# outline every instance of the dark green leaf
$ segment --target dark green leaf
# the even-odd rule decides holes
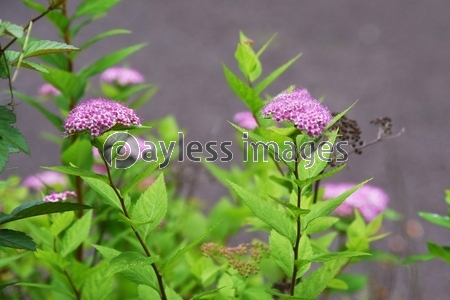
[[[8,143],[2,140],[0,140],[0,173],[2,172],[8,160],[9,156],[9,152],[8,147],[9,149]]]
[[[8,229],[0,229],[0,246],[11,248],[20,249],[24,249],[34,251],[36,250],[36,245],[32,238],[25,234],[25,233]]]
[[[0,123],[0,138],[4,140],[23,152],[29,155],[30,154],[28,146],[23,136],[19,131],[18,129],[5,123],[1,122]]]
[[[446,247],[438,245],[434,243],[428,242],[427,244],[429,252],[437,257],[442,259],[448,263],[450,263],[450,247]]]
[[[45,116],[54,126],[60,130],[62,129],[63,120],[58,116],[54,114],[41,105],[39,102],[32,98],[22,93],[15,91],[14,94],[20,98],[25,102],[35,108]]]
[[[97,179],[104,182],[105,183],[109,184],[109,180],[108,180],[107,176],[98,174],[88,170],[86,170],[71,166],[56,166],[52,167],[42,166],[43,169],[54,170],[52,171],[60,172],[65,174],[83,177],[92,178]]]
[[[79,18],[79,17],[92,15],[92,16],[106,13],[113,7],[118,3],[121,1],[119,0],[100,1],[96,0],[86,0],[77,6],[74,16],[75,18]]]
[[[446,216],[442,216],[437,214],[425,212],[421,212],[417,213],[423,218],[432,223],[446,228],[450,229],[450,217]]]
[[[0,217],[0,225],[10,222],[26,218],[42,215],[60,212],[81,210],[84,209],[89,209],[92,207],[75,203],[65,202],[51,202],[35,201],[31,201],[23,204],[15,208],[9,215],[7,214]]]
[[[58,89],[64,95],[68,98],[72,98],[76,100],[80,99],[84,92],[86,84],[86,80],[70,72],[62,70],[51,68],[47,68],[49,72],[48,74],[44,73],[41,74],[44,79]]]
[[[119,198],[118,197],[111,186],[103,181],[95,178],[91,178],[82,176],[83,181],[85,181],[97,194],[101,201],[107,205],[108,205],[121,211],[122,209]]]
[[[0,106],[0,122],[5,122],[9,124],[17,122],[16,121],[16,115],[9,109],[5,106]]]
[[[110,276],[116,273],[127,271],[131,271],[134,269],[142,267],[151,268],[151,265],[160,258],[156,256],[148,257],[142,255],[142,254],[135,252],[122,252],[117,256],[111,259],[109,268],[105,275],[106,276]]]
[[[22,67],[33,70],[43,73],[48,73],[48,70],[44,67],[32,61],[26,61],[22,60],[20,66]],[[19,64],[17,63],[13,63],[12,66],[16,66]]]
[[[79,51],[80,49],[68,44],[53,41],[45,40],[39,40],[35,41],[29,42],[24,54],[24,58],[28,58],[30,57],[48,54],[75,51]]]

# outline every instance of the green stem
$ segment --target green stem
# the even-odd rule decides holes
[[[111,173],[108,165],[103,156],[102,156],[107,172],[110,184],[118,198],[119,198],[123,213],[126,218],[131,220],[130,216],[127,210],[124,199],[121,195],[118,189],[115,185],[112,179]],[[167,297],[165,293],[162,277],[157,268],[156,263],[152,263],[151,265],[154,271],[157,278],[161,294],[161,300],[167,300]],[[144,240],[134,226],[130,226],[133,231],[144,251],[147,257],[151,257],[151,254]]]
[[[300,216],[298,216],[296,222],[296,226],[297,234],[295,244],[293,248],[294,253],[294,264],[293,271],[291,279],[290,295],[293,296],[294,294],[295,288],[297,281],[297,275],[298,269],[295,263],[298,259],[298,255],[299,245],[301,237],[301,221]],[[297,190],[297,207],[300,208],[301,204],[301,189],[298,185]],[[296,162],[295,165],[294,171],[294,175],[297,180],[299,179],[298,170],[298,162]]]

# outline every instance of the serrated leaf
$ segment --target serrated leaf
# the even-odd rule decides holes
[[[257,84],[256,84],[254,89],[257,94],[259,94],[264,90],[274,81],[281,75],[297,60],[302,56],[302,52],[275,70],[264,79]]]
[[[320,268],[316,270],[307,277],[302,280],[295,288],[294,296],[300,296],[308,298],[316,299],[320,294],[326,288],[329,283],[338,273],[343,265],[345,265],[348,261],[348,259],[336,259],[324,263]]]
[[[30,57],[48,54],[75,51],[79,51],[80,49],[76,47],[64,43],[46,40],[40,40],[34,41],[29,42],[24,54],[24,58],[28,58]]]
[[[108,68],[116,65],[124,59],[142,48],[146,45],[146,43],[143,43],[135,45],[125,48],[124,48],[106,55],[101,58],[87,67],[82,68],[79,73],[78,73],[80,77],[86,78],[98,74],[102,72]]]
[[[19,131],[18,129],[5,123],[0,122],[0,138],[6,141],[28,155],[30,154],[28,146],[23,136]]]
[[[101,175],[88,170],[86,170],[71,166],[56,166],[52,167],[46,166],[41,166],[41,168],[58,172],[70,175],[96,179],[109,184],[109,180],[108,179],[105,175]]]
[[[69,165],[74,166],[78,168],[86,170],[90,170],[92,166],[93,160],[92,150],[93,146],[91,144],[90,140],[86,139],[79,138],[72,143],[66,148],[62,150],[61,156],[61,160],[63,164],[69,166]]]
[[[14,221],[41,215],[60,212],[81,210],[84,209],[89,209],[92,207],[75,203],[65,202],[51,202],[35,201],[31,201],[23,204],[15,208],[10,215],[6,214],[0,217],[0,225],[3,224]]]
[[[137,200],[132,213],[131,218],[134,221],[145,223],[145,225],[138,226],[137,230],[143,234],[144,241],[148,235],[160,224],[167,212],[168,201],[166,189],[162,172],[155,181]]]
[[[253,114],[259,113],[259,110],[263,107],[263,103],[256,92],[246,84],[239,79],[232,71],[228,69],[226,65],[222,64],[226,80],[231,90],[235,93],[238,98],[240,98]]]
[[[11,110],[4,106],[0,106],[0,122],[4,122],[8,124],[15,123],[16,121],[16,115]]]
[[[285,208],[273,202],[257,196],[243,188],[231,182],[228,182],[229,184],[242,199],[244,202],[260,220],[268,225],[280,234],[288,238],[292,246],[295,240],[294,219]]]
[[[327,217],[321,217],[317,218],[310,222],[310,223],[307,228],[306,228],[302,234],[307,234],[309,235],[319,233],[328,229],[332,226],[337,222],[339,221],[339,218],[335,217],[325,216]]]
[[[299,187],[303,188],[310,184],[320,180],[322,180],[330,177],[344,169],[346,165],[344,164],[342,165],[341,165],[332,169],[331,170],[308,179],[302,180],[294,180],[294,181]]]
[[[36,250],[36,244],[31,237],[30,237],[23,232],[11,230],[9,229],[0,229],[0,246],[5,247],[19,249],[24,249],[34,251]]]
[[[353,251],[369,251],[369,241],[367,237],[366,226],[364,220],[359,212],[355,208],[355,218],[352,223],[348,226],[347,230],[347,234],[348,240],[346,244],[347,249]]]
[[[97,249],[104,258],[109,261],[113,259],[114,257],[118,256],[121,252],[112,248],[107,247],[99,245],[92,245],[93,247]]]
[[[69,226],[72,222],[74,218],[74,213],[72,212],[64,212],[53,219],[52,225],[50,227],[50,231],[55,237]]]
[[[235,59],[237,60],[239,68],[244,77],[248,79],[251,82],[255,81],[261,74],[262,70],[261,64],[258,57],[253,50],[248,44],[240,42],[242,43],[238,43],[237,49],[235,53]]]
[[[37,259],[41,259],[47,262],[60,272],[63,273],[65,269],[70,263],[70,262],[63,257],[58,253],[56,253],[52,251],[47,251],[39,249],[38,248],[35,254],[35,255]]]
[[[113,282],[113,277],[105,277],[104,274],[108,267],[108,262],[101,262],[101,263],[90,269],[87,276],[84,276],[84,283],[82,289],[82,294],[81,299],[90,300],[106,300],[111,299],[111,295],[114,291]]]
[[[63,257],[67,256],[67,255],[73,251],[81,244],[86,240],[89,235],[89,232],[91,228],[92,209],[84,214],[81,218],[74,222],[72,226],[67,229],[62,239],[62,244],[60,252]]]
[[[363,256],[367,256],[371,255],[370,253],[354,251],[344,251],[342,252],[337,252],[321,254],[313,255],[305,259],[314,262],[324,262],[337,259],[340,258],[349,258]]]
[[[450,229],[450,217],[448,216],[442,216],[437,214],[426,212],[419,212],[418,215],[428,221],[434,224]]]
[[[111,186],[103,181],[96,178],[91,178],[82,176],[83,181],[87,183],[97,194],[100,199],[103,203],[121,211],[122,211],[122,209],[119,198],[118,197]]]
[[[37,71],[43,73],[48,73],[48,70],[44,67],[39,64],[36,63],[32,61],[28,61],[28,60],[26,61],[22,61],[20,66],[25,68]],[[18,63],[15,63],[11,65],[13,66],[17,66]]]
[[[292,276],[293,268],[294,254],[292,250],[292,246],[288,239],[278,233],[273,229],[270,234],[269,240],[270,254],[273,259],[278,266],[282,269],[285,275],[289,278]]]
[[[369,179],[357,185],[338,196],[338,197],[315,204],[311,209],[310,213],[306,215],[302,223],[302,232],[306,229],[309,223],[313,220],[319,217],[323,217],[327,215],[337,208],[343,201],[355,191],[359,188],[366,183],[372,179]]]
[[[151,265],[159,259],[157,256],[147,257],[139,253],[135,252],[122,252],[117,256],[111,259],[108,271],[106,272],[105,276],[110,276],[117,273],[125,271],[130,271],[137,268],[142,267],[151,268]]]

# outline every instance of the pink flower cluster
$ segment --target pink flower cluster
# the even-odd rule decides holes
[[[98,98],[94,98],[83,102],[71,110],[64,124],[65,133],[68,135],[87,130],[94,137],[98,136],[118,124],[128,127],[132,125],[141,125],[140,120],[136,115],[134,111],[121,103],[111,100]]]
[[[45,188],[46,186],[53,187],[57,185],[61,185],[63,187],[67,186],[67,177],[63,174],[53,171],[49,170],[26,177],[22,183],[26,187],[32,190],[39,191]]]
[[[381,189],[371,185],[365,184],[351,195],[334,211],[337,215],[344,216],[352,216],[355,208],[359,211],[366,221],[370,222],[372,220],[387,208],[387,206],[389,199],[388,195]],[[324,193],[324,198],[327,199],[335,198],[356,185],[352,183],[329,183],[324,185],[325,190]]]
[[[142,74],[136,70],[127,68],[119,67],[113,67],[106,70],[102,73],[100,78],[104,82],[112,84],[116,84],[120,86],[135,85],[143,83],[144,79]]]
[[[39,88],[38,93],[39,95],[44,96],[57,96],[61,94],[61,93],[59,90],[49,83],[45,83]]]
[[[64,191],[66,192],[56,193],[58,192],[53,192],[48,195],[44,197],[43,201],[46,202],[53,202],[64,201],[69,197],[75,197],[78,195],[73,191]]]
[[[272,116],[272,119],[278,122],[287,121],[293,122],[298,129],[306,131],[309,136],[314,137],[320,136],[326,126],[332,118],[331,112],[328,108],[312,97],[306,89],[295,89],[291,92],[285,91],[278,95],[271,101],[263,107],[262,112],[263,117]]]
[[[239,126],[246,129],[251,130],[255,129],[258,125],[258,124],[253,115],[250,111],[243,111],[235,114],[233,118],[234,122],[236,122],[238,126]]]

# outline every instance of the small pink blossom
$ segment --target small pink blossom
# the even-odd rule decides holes
[[[67,186],[67,178],[64,174],[49,170],[45,171],[27,177],[23,180],[22,185],[32,190],[39,191],[43,189],[47,186],[49,187],[53,187],[57,185]]]
[[[69,197],[75,197],[78,195],[73,191],[67,191],[59,193],[53,191],[48,195],[44,197],[43,201],[46,202],[53,202],[64,201]]]
[[[136,70],[128,68],[118,67],[113,67],[104,71],[101,75],[101,81],[112,84],[116,84],[120,86],[135,85],[143,83],[144,79],[142,74]]]
[[[250,111],[241,111],[243,112],[239,112],[234,115],[233,119],[237,124],[239,126],[246,129],[251,130],[255,129],[258,125],[258,124],[253,115]]]
[[[263,117],[272,116],[272,119],[278,122],[289,121],[293,123],[300,130],[306,131],[309,136],[316,137],[322,134],[324,129],[332,118],[331,112],[328,108],[312,97],[306,89],[295,89],[291,92],[285,91],[276,96],[275,98],[263,107],[262,112]]]
[[[39,88],[38,93],[39,95],[44,96],[57,96],[61,94],[61,93],[59,90],[49,83],[45,83]]]
[[[141,125],[140,120],[136,115],[134,111],[123,104],[112,100],[98,98],[94,98],[86,101],[82,102],[69,112],[64,124],[65,134],[70,135],[78,132],[87,131],[94,137],[98,136],[109,130],[117,124],[129,127],[132,125]]]
[[[388,195],[380,188],[371,185],[365,184],[348,197],[340,206],[336,208],[334,212],[338,215],[343,216],[352,216],[355,208],[359,211],[366,221],[370,222],[372,220],[386,209],[389,201]],[[329,183],[324,185],[325,189],[324,196],[325,199],[330,199],[338,196],[356,185],[352,183]]]

